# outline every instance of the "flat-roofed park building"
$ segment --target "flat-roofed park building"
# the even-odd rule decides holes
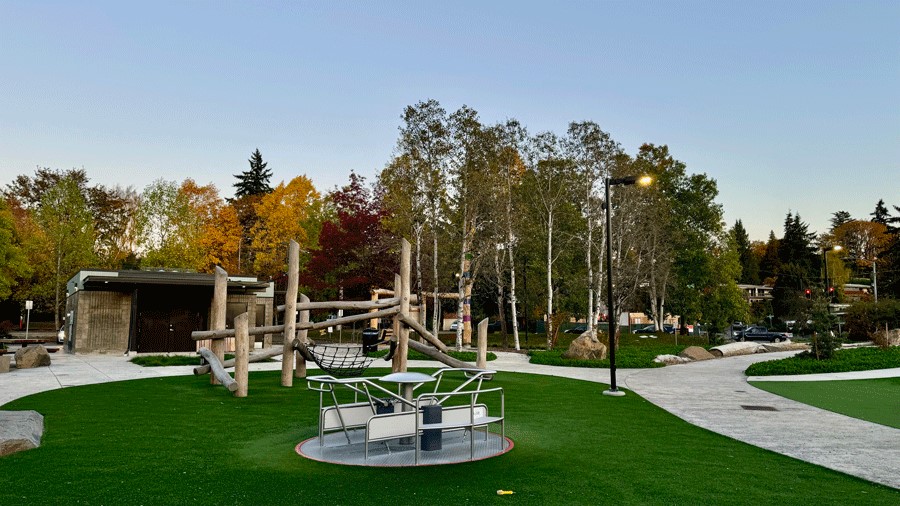
[[[81,270],[68,281],[67,288],[65,351],[77,353],[107,352],[112,353],[190,352],[205,344],[194,341],[190,336],[192,330],[208,330],[215,275],[192,272],[177,272],[169,270]],[[272,325],[274,305],[274,284],[251,277],[229,276],[227,286],[227,327],[232,328],[234,317],[245,312],[249,313],[251,325],[260,326]],[[268,344],[271,335],[256,337]]]

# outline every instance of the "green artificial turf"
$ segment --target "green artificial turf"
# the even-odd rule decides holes
[[[900,504],[900,491],[895,490],[750,446],[690,425],[631,393],[620,399],[601,395],[605,385],[555,377],[508,373],[498,374],[490,385],[506,389],[507,434],[516,444],[506,455],[476,462],[445,466],[391,469],[341,466],[308,460],[294,453],[296,444],[316,434],[318,394],[307,390],[301,380],[292,388],[279,387],[279,371],[251,373],[249,397],[241,399],[197,376],[154,378],[54,390],[12,401],[4,409],[34,409],[44,414],[46,430],[41,448],[0,458],[0,504],[231,504],[388,505],[529,504],[539,505],[578,504]],[[513,495],[497,496],[498,489],[515,491]],[[387,371],[369,371],[374,376]]]
[[[890,378],[858,380],[787,382],[751,382],[755,387],[800,402],[849,416],[900,429],[900,377]]]
[[[892,347],[885,349],[874,347],[862,347],[836,350],[833,358],[826,360],[817,360],[810,352],[804,352],[784,359],[760,362],[753,364],[746,369],[745,373],[749,376],[791,375],[874,370],[895,368],[900,367],[900,347]]]

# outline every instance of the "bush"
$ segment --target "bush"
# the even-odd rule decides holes
[[[811,352],[804,352],[791,357],[779,360],[760,362],[751,365],[745,372],[749,376],[791,375],[873,370],[900,367],[900,347],[892,347],[886,350],[872,347],[836,350],[832,358],[828,360],[817,360]]]
[[[868,301],[856,303],[849,307],[845,315],[846,326],[851,340],[864,341],[872,339],[875,331],[884,329],[885,325],[892,329],[900,328],[900,300],[890,299],[883,299],[877,303]]]
[[[836,316],[830,313],[827,303],[823,302],[817,302],[813,304],[811,316],[813,334],[812,334],[810,343],[811,347],[811,353],[816,359],[825,360],[832,358],[836,348],[840,347],[841,338],[835,336],[832,330],[837,321]]]
[[[10,331],[15,327],[9,320],[5,320],[0,323],[0,338],[10,337]]]

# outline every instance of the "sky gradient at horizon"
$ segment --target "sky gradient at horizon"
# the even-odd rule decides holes
[[[478,111],[486,124],[516,117],[533,133],[549,129],[562,135],[570,121],[594,120],[633,155],[644,141],[664,145],[693,172],[705,172],[717,181],[728,227],[741,218],[753,239],[764,240],[772,229],[780,237],[786,212],[798,212],[814,231],[823,232],[832,213],[841,209],[866,220],[880,198],[892,207],[900,200],[900,2],[576,2],[552,3],[498,2],[393,2],[387,5],[346,2],[192,2],[188,3],[0,2],[0,63],[6,71],[0,91],[0,186],[41,166],[62,169],[82,166],[94,183],[143,186],[159,178],[214,183],[226,197],[232,194],[233,175],[247,169],[250,153],[258,147],[274,173],[273,183],[307,173],[321,192],[346,183],[351,169],[371,179],[391,158],[403,107],[434,97],[450,112],[465,103]]]

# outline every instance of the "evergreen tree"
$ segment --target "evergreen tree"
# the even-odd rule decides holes
[[[890,218],[889,212],[885,204],[883,199],[880,199],[876,205],[875,209],[871,215],[872,217],[871,221],[887,225]]]
[[[841,210],[841,211],[834,212],[830,221],[831,225],[831,230],[832,232],[840,226],[853,220],[853,219],[849,212]]]
[[[816,235],[808,230],[808,224],[801,221],[799,214],[793,214],[789,212],[786,218],[784,228],[784,235],[780,243],[778,250],[779,261],[783,264],[793,263],[805,270],[808,277],[814,278],[819,266],[816,248],[813,243]]]
[[[738,255],[741,268],[740,282],[748,284],[760,284],[760,267],[758,259],[753,253],[749,236],[743,225],[741,220],[737,220],[731,232]]]
[[[250,169],[234,176],[239,180],[233,185],[236,189],[235,198],[239,198],[250,195],[258,195],[271,193],[272,189],[269,183],[272,172],[266,168],[267,162],[263,161],[261,154],[258,147],[248,161],[250,165]]]

